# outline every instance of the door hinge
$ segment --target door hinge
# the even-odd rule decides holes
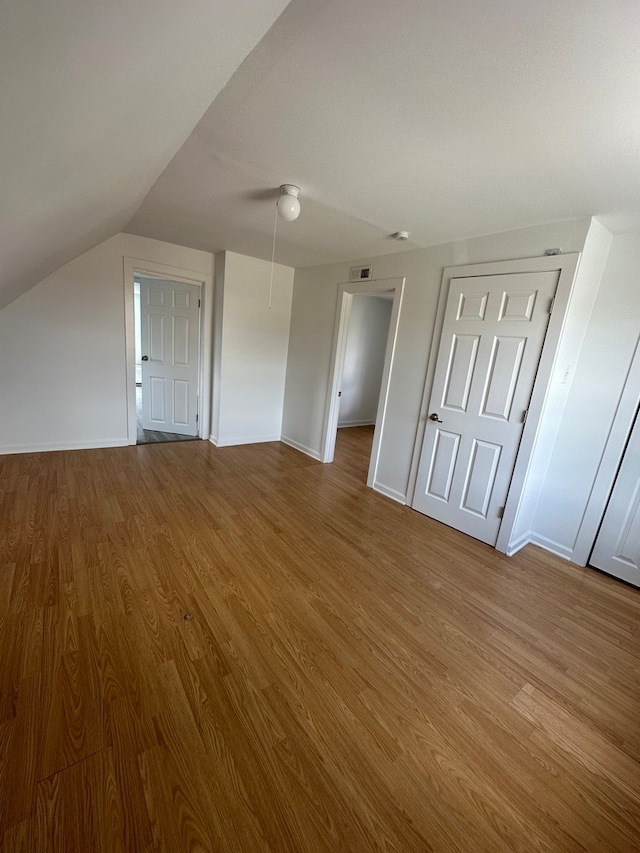
[[[201,305],[201,301],[202,300],[198,299],[198,306],[200,309]]]
[[[197,414],[196,414],[196,421],[197,423],[199,419],[199,415]]]
[[[524,410],[522,418],[522,423],[525,424],[527,419],[528,411],[528,409]]]
[[[498,518],[502,519],[504,514],[504,507],[499,507],[497,512]]]
[[[551,315],[552,312],[554,307],[555,299],[555,295],[551,300],[549,307],[549,314]]]

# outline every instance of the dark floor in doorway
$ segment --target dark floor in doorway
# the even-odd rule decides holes
[[[136,390],[137,435],[136,438],[136,444],[164,443],[168,442],[187,441],[198,440],[200,436],[192,436],[166,432],[147,430],[143,429],[141,425],[141,387],[137,385]]]

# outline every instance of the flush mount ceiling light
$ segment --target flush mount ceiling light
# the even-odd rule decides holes
[[[299,217],[301,206],[298,197],[300,190],[298,186],[287,184],[280,185],[280,195],[277,204],[277,210],[279,215],[286,221],[293,221]]]

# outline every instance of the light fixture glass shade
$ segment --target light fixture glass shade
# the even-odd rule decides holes
[[[282,185],[280,188],[280,196],[277,205],[279,215],[286,221],[293,221],[298,218],[301,210],[301,206],[298,198],[299,188],[293,185]]]

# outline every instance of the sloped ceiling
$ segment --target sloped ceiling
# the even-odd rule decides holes
[[[3,0],[0,10],[0,308],[68,260],[123,229],[158,177],[187,138],[208,106],[288,3],[284,0],[113,0]]]
[[[640,9],[637,0],[355,0],[293,0],[256,45],[286,3],[273,0],[135,0],[56,0],[8,0],[1,12],[0,86],[2,90],[0,230],[1,278],[5,302],[57,266],[120,229],[213,252],[226,249],[262,258],[271,257],[275,199],[279,183],[301,186],[302,216],[294,223],[278,223],[277,260],[292,267],[365,257],[566,218],[598,214],[612,231],[640,229]],[[389,236],[398,229],[411,232],[408,243],[397,243]]]
[[[359,258],[568,218],[596,215],[612,230],[640,228],[640,4],[635,0],[385,0],[292,0],[286,11],[228,83],[132,218],[127,231],[210,250],[228,249],[268,259],[271,253],[274,204],[279,183],[300,185],[302,212],[296,223],[278,223],[277,261],[296,266]],[[402,245],[389,237],[396,230],[409,230],[411,239]]]

